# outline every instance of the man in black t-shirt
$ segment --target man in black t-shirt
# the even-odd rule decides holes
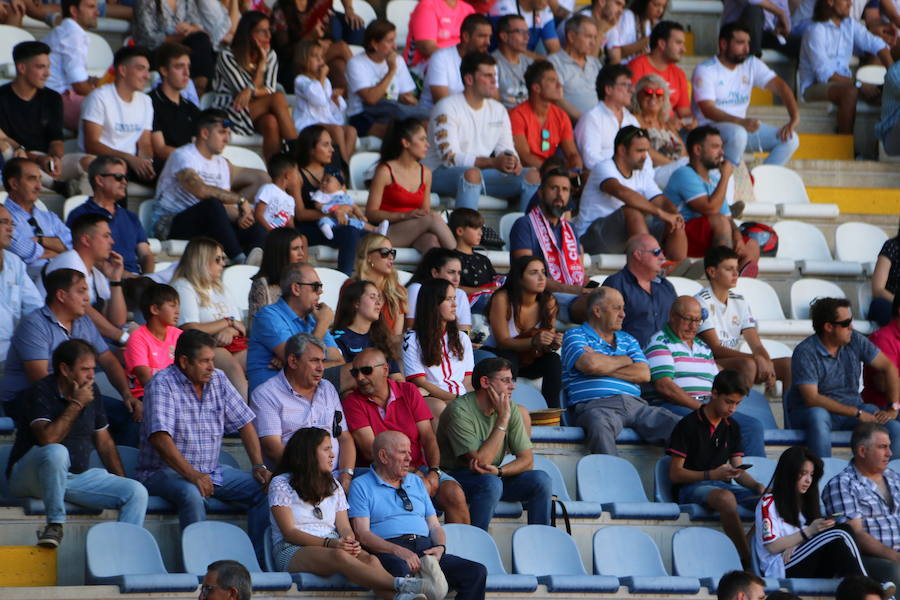
[[[198,107],[181,95],[182,91],[187,88],[190,82],[190,47],[175,43],[163,43],[157,51],[156,60],[162,81],[150,94],[154,111],[152,138],[154,161],[157,172],[161,172],[166,160],[175,149],[191,142],[196,128],[196,119],[200,111]]]
[[[95,383],[96,351],[89,343],[74,337],[57,346],[52,355],[53,373],[34,384],[18,418],[15,441],[6,467],[10,490],[15,496],[31,496],[43,499],[47,513],[47,525],[38,536],[38,545],[57,548],[63,538],[63,524],[66,520],[65,501],[92,508],[119,508],[119,520],[142,526],[147,507],[148,495],[146,488],[135,480],[126,478],[120,457],[108,429],[108,423],[99,389]],[[96,449],[106,469],[90,467],[90,453]]]
[[[61,95],[45,85],[50,73],[50,48],[42,42],[28,41],[17,44],[13,49],[13,59],[16,69],[16,76],[13,81],[0,87],[0,148],[6,161],[15,156],[28,157],[35,161],[42,171],[42,184],[68,196],[78,193],[90,193],[86,172],[94,157],[84,153],[65,153],[63,143],[63,109]],[[73,182],[68,189],[59,187],[63,182]]]

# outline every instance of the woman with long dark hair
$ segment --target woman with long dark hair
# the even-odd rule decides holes
[[[251,324],[256,311],[263,307],[278,301],[282,294],[280,283],[282,272],[287,265],[299,262],[306,262],[307,254],[307,249],[305,237],[292,228],[280,227],[272,230],[267,234],[263,250],[263,256],[259,269],[256,274],[252,276],[252,282],[249,293],[249,303],[247,321]]]
[[[818,484],[823,474],[823,461],[805,447],[795,446],[784,451],[779,459],[770,487],[760,500],[756,507],[755,545],[762,575],[769,577],[802,577],[837,578],[858,574],[867,574],[850,528],[844,524],[835,526],[836,519],[845,515],[821,516]]]
[[[271,529],[275,567],[280,571],[305,572],[327,577],[339,573],[355,584],[372,589],[378,597],[397,600],[423,600],[424,581],[420,579],[392,577],[382,566],[377,558],[363,550],[356,539],[347,516],[348,504],[342,488],[334,479],[331,472],[334,456],[329,432],[319,428],[310,427],[297,430],[286,445],[277,473],[269,483],[268,496],[271,513]]]
[[[562,333],[556,331],[555,327],[558,305],[554,295],[546,290],[546,265],[541,257],[525,256],[513,259],[508,276],[503,286],[493,294],[489,310],[491,335],[484,344],[488,349],[513,363],[514,376],[521,376],[532,379],[542,378],[542,393],[549,407],[557,409],[560,405],[559,397],[562,387],[560,355],[556,352],[562,344]]]
[[[406,329],[414,328],[415,318],[418,313],[417,306],[418,296],[423,283],[434,278],[441,278],[451,283],[455,290],[456,302],[456,320],[455,325],[459,330],[470,331],[472,324],[471,310],[466,293],[459,288],[461,273],[461,262],[459,257],[454,251],[441,248],[433,248],[425,254],[414,272],[407,285],[408,299],[408,310],[406,318]]]

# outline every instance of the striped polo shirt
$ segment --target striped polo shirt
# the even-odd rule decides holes
[[[646,363],[647,361],[636,339],[623,331],[615,331],[615,345],[612,345],[599,336],[587,322],[580,326],[571,328],[564,334],[562,350],[563,378],[567,396],[567,405],[571,406],[575,404],[601,398],[622,394],[640,397],[640,389],[638,385],[613,377],[604,377],[586,374],[576,369],[575,364],[584,351],[585,346],[599,353],[612,356],[626,355],[635,363]]]
[[[662,330],[653,335],[645,350],[651,371],[651,381],[654,382],[664,378],[670,378],[688,394],[694,397],[707,396],[711,394],[712,384],[718,369],[711,350],[700,338],[694,338],[691,345],[679,338],[667,324]]]

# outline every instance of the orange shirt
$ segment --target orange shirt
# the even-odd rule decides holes
[[[510,122],[513,136],[520,135],[525,136],[532,154],[545,160],[556,153],[561,141],[574,140],[572,124],[569,118],[564,111],[554,104],[550,104],[545,123],[540,123],[530,103],[526,101],[510,110]]]

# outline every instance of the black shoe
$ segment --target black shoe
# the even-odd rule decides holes
[[[37,545],[48,548],[57,548],[60,544],[63,538],[63,524],[51,523],[46,526],[42,532],[38,534],[38,540]]]

